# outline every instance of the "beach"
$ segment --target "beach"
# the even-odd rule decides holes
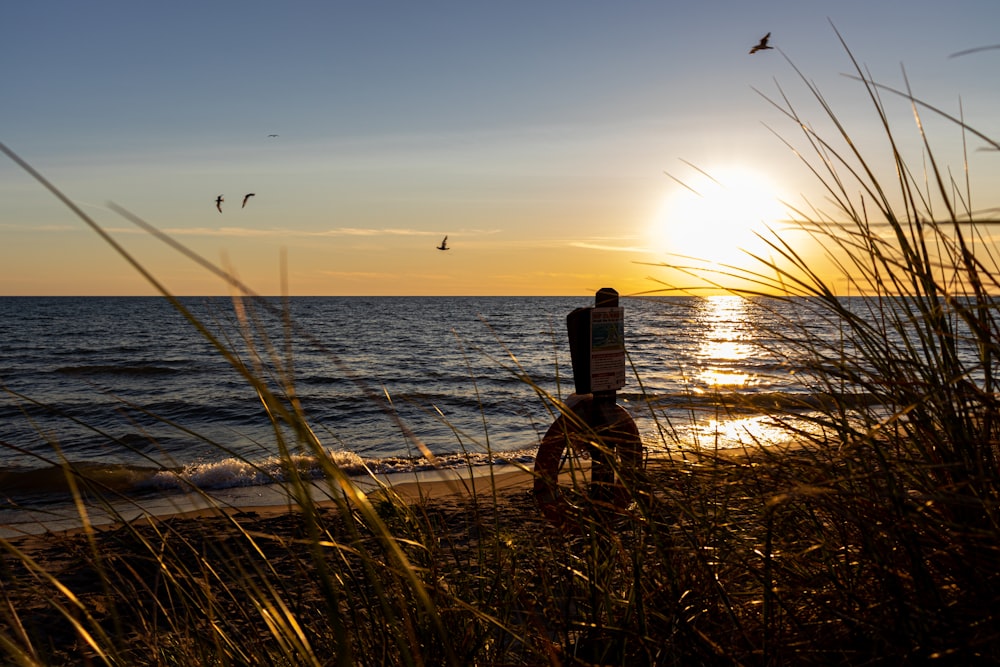
[[[639,476],[641,490],[629,506],[613,508],[575,496],[568,523],[556,525],[539,510],[530,470],[511,470],[457,480],[454,471],[369,489],[360,500],[332,499],[304,506],[270,505],[221,508],[145,518],[121,524],[10,539],[3,557],[3,635],[31,639],[46,665],[97,661],[110,645],[123,665],[165,664],[173,654],[214,656],[236,664],[272,664],[279,656],[296,664],[334,664],[343,653],[396,663],[417,651],[425,664],[855,664],[878,656],[900,658],[915,651],[907,626],[896,623],[898,604],[926,604],[918,581],[901,582],[884,574],[906,564],[892,549],[921,546],[924,574],[949,601],[949,611],[935,616],[920,653],[967,645],[959,654],[974,657],[992,645],[988,628],[975,621],[979,600],[993,599],[988,545],[979,559],[953,548],[954,539],[929,524],[890,522],[892,492],[876,504],[841,487],[869,452],[822,450],[810,447],[689,452],[675,458],[650,461]],[[876,623],[860,635],[846,614],[851,609],[856,618]],[[911,491],[906,502],[918,508],[921,500]]]
[[[84,644],[67,617],[53,605],[53,587],[58,581],[56,597],[70,606],[70,617],[83,613],[98,624],[110,626],[133,618],[123,608],[157,606],[157,580],[169,574],[160,567],[191,578],[191,585],[199,585],[206,569],[219,573],[214,585],[230,592],[235,600],[250,597],[258,586],[292,593],[298,599],[323,597],[312,549],[318,545],[331,551],[330,536],[344,533],[344,510],[328,499],[307,511],[288,504],[204,508],[159,516],[147,515],[129,522],[12,538],[3,557],[4,571],[12,575],[3,591],[10,609],[15,609],[20,630],[34,636],[44,636],[58,665],[99,657]],[[531,493],[533,473],[503,465],[502,473],[464,476],[450,470],[398,476],[408,479],[379,488],[372,482],[365,497],[383,513],[386,507],[406,506],[447,549],[441,566],[481,568],[479,545],[494,542],[500,532],[512,532],[525,539],[561,535],[540,514]],[[250,635],[267,631],[248,609],[231,608],[229,621]],[[154,640],[137,627],[137,647]],[[37,585],[30,571],[41,575],[47,584]],[[302,623],[323,622],[321,611],[316,619],[302,618]],[[369,535],[359,539],[373,548],[374,537]],[[311,534],[318,525],[327,527],[321,535]],[[348,541],[358,548],[357,534]]]
[[[11,503],[0,503],[0,525],[19,520],[13,508],[31,509],[67,491],[61,463],[66,460],[109,488],[128,496],[173,495],[191,488],[235,495],[282,481],[286,463],[275,441],[274,427],[253,388],[165,299],[132,297],[87,298],[0,298],[0,366],[8,393],[0,395],[0,440],[12,446],[0,448],[0,487],[11,492]],[[555,417],[554,399],[566,400],[572,385],[563,321],[574,308],[592,303],[592,298],[545,297],[421,298],[291,297],[287,305],[296,328],[289,343],[294,367],[294,395],[327,454],[352,475],[402,473],[425,467],[419,447],[432,451],[437,465],[476,467],[502,459],[530,464],[542,434]],[[636,376],[629,376],[618,397],[645,436],[644,447],[657,451],[702,440],[724,447],[740,446],[740,433],[766,419],[774,404],[806,400],[809,389],[780,362],[780,344],[765,326],[777,307],[789,317],[800,317],[797,303],[675,297],[659,299],[623,299],[629,352]],[[208,324],[214,336],[235,341],[233,353],[253,359],[256,348],[239,342],[232,302],[225,298],[182,298],[183,305]],[[276,299],[251,304],[259,319],[261,347],[284,336]],[[268,356],[261,373],[281,378],[282,367]],[[672,420],[670,438],[659,437],[656,419]],[[292,447],[304,475],[317,465]],[[738,400],[740,413],[727,414],[726,405]],[[106,330],[115,330],[115,345],[107,345]],[[268,389],[280,397],[287,389],[275,384]],[[26,501],[12,491],[35,494]]]
[[[782,332],[783,348],[766,335],[772,301],[671,299],[646,305],[633,350],[651,370],[648,381],[618,392],[618,405],[637,421],[645,466],[608,495],[562,477],[558,496],[535,495],[532,468],[561,390],[548,335],[527,335],[520,317],[503,321],[530,352],[514,370],[485,354],[477,370],[456,363],[425,325],[418,354],[399,337],[392,346],[297,355],[296,385],[259,385],[261,396],[222,376],[177,328],[173,346],[148,349],[140,326],[113,355],[84,332],[67,355],[87,358],[67,366],[57,345],[36,349],[25,335],[18,355],[24,386],[37,379],[51,407],[8,393],[8,415],[27,415],[5,439],[14,443],[2,468],[7,504],[0,511],[0,635],[7,655],[24,664],[421,664],[482,665],[899,664],[945,655],[972,660],[991,654],[996,642],[980,612],[998,600],[992,475],[977,467],[993,454],[988,447],[941,466],[942,444],[993,443],[991,420],[962,412],[976,399],[927,403],[918,383],[885,382],[905,373],[878,365],[894,356],[907,331],[880,338],[891,350],[854,361],[835,328],[820,328],[820,338],[834,340],[833,371],[794,366],[796,337]],[[390,368],[382,401],[336,373],[345,354]],[[82,313],[62,322],[83,327],[94,312],[141,307],[167,317],[154,303],[112,300],[77,304]],[[321,299],[295,302],[322,322],[359,304]],[[504,300],[466,304],[539,313],[565,301]],[[409,301],[380,301],[384,324],[411,310]],[[803,321],[812,301],[781,303],[791,322]],[[74,484],[87,501],[85,514],[66,501]],[[583,474],[588,444],[569,460]],[[65,304],[41,300],[34,307],[59,313]],[[967,438],[968,424],[985,426],[982,440]],[[855,372],[858,387],[845,385],[836,373]],[[193,420],[192,429],[178,429],[173,419]],[[122,403],[121,394],[138,393],[137,403]],[[743,334],[764,331],[751,345]]]

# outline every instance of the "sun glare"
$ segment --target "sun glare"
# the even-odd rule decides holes
[[[781,205],[775,188],[762,176],[750,170],[730,168],[706,173],[699,173],[677,185],[667,197],[650,231],[651,244],[656,252],[672,256],[664,259],[672,262],[681,257],[690,258],[712,266],[742,266],[748,263],[747,252],[764,253],[766,246],[756,234],[768,236],[767,228],[787,215]]]

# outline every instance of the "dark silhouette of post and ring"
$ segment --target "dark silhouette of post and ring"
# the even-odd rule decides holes
[[[576,392],[565,401],[565,409],[549,428],[539,447],[535,462],[534,496],[544,516],[558,526],[566,528],[578,525],[580,517],[571,516],[576,511],[560,484],[560,474],[569,455],[585,453],[590,455],[590,481],[587,493],[593,510],[625,508],[633,497],[636,474],[643,462],[641,438],[634,421],[625,409],[616,403],[616,392],[625,386],[624,310],[619,307],[619,295],[613,288],[603,288],[596,293],[594,308],[576,308],[566,318]]]

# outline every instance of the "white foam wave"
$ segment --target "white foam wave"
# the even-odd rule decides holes
[[[291,479],[293,470],[302,479],[319,479],[325,475],[324,465],[332,464],[349,475],[364,473],[365,467],[363,459],[352,452],[327,452],[328,461],[322,463],[315,455],[295,454],[288,457],[273,456],[260,461],[250,461],[233,457],[213,462],[190,464],[178,470],[159,471],[145,482],[145,487],[164,490],[196,488],[206,490],[256,486],[285,482]]]
[[[465,453],[440,456],[431,461],[422,457],[416,458],[395,457],[367,460],[352,452],[330,451],[326,453],[328,460],[322,461],[312,454],[296,454],[288,457],[272,456],[259,461],[250,461],[234,457],[212,462],[191,464],[177,470],[159,471],[142,483],[142,488],[160,490],[179,490],[196,488],[202,490],[217,490],[229,488],[259,486],[285,482],[291,479],[292,469],[301,479],[312,480],[324,478],[331,463],[347,475],[356,476],[373,474],[378,475],[413,472],[437,469],[457,469],[462,467],[517,463],[528,466],[534,459],[534,449],[491,454],[481,453]]]

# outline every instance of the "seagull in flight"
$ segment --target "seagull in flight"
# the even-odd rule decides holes
[[[275,138],[279,136],[278,134],[270,134],[269,133],[268,138]]]
[[[222,210],[221,205],[224,200],[224,199],[223,195],[219,195],[215,201],[217,209],[221,214]]]
[[[447,243],[448,236],[446,235],[439,246],[435,247],[439,250],[446,251],[444,250],[449,250]]]
[[[973,48],[957,52],[949,55],[948,58],[953,58],[975,53],[982,51],[994,49],[1000,49],[1000,44],[995,44],[997,45],[992,45]]]
[[[768,45],[768,41],[770,37],[771,33],[769,31],[760,41],[757,45],[753,46],[749,53],[749,54],[753,54],[761,50],[773,49],[774,48]]]
[[[250,197],[256,196],[255,195],[255,193],[249,193],[245,195],[243,199],[241,208],[245,208],[245,206]]]

